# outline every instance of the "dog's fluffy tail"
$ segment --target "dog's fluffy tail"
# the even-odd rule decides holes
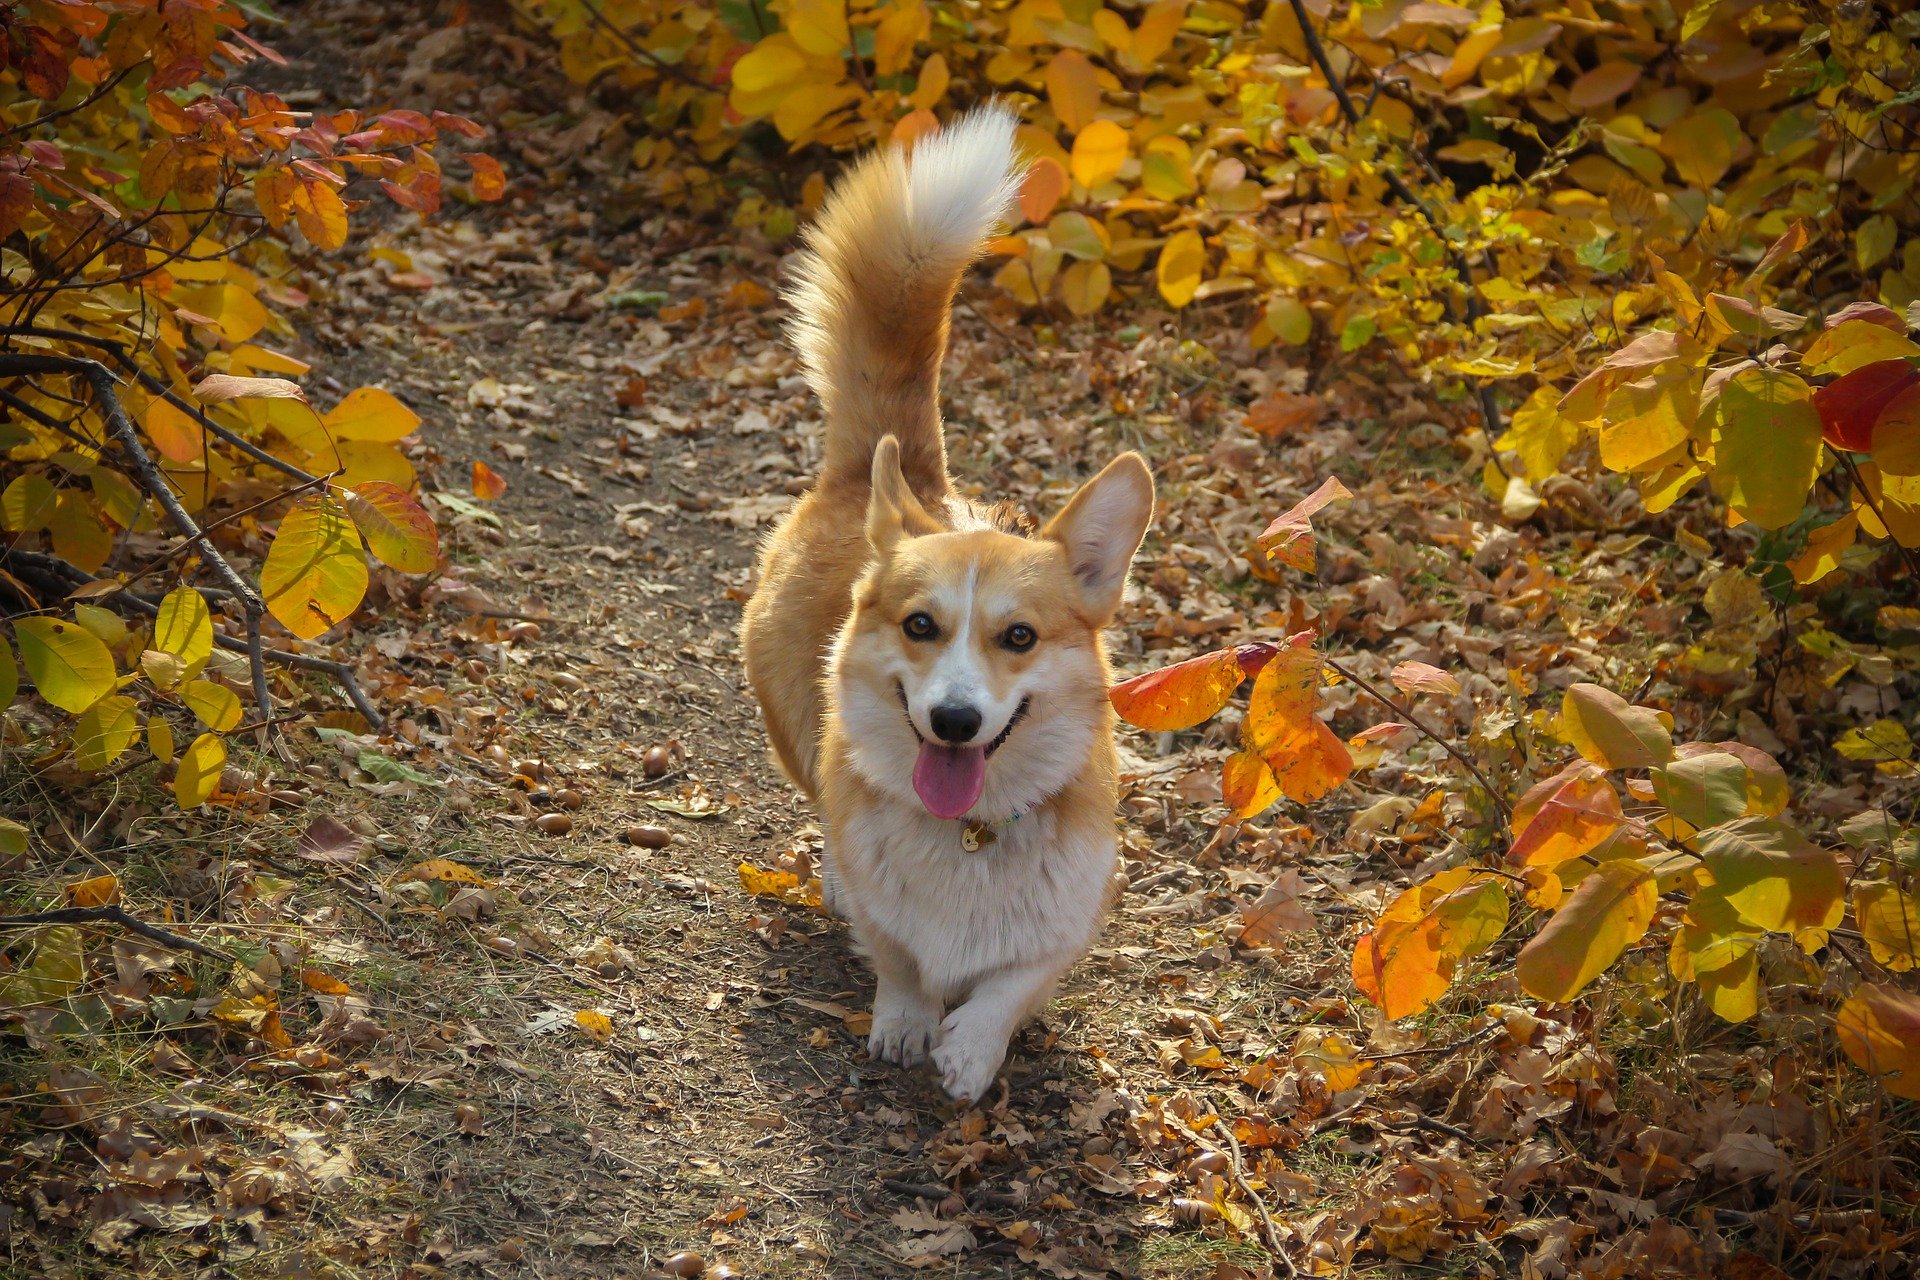
[[[945,352],[950,306],[961,277],[1015,197],[1021,174],[1014,156],[1015,115],[992,104],[919,141],[910,159],[897,147],[887,147],[865,158],[840,181],[807,236],[807,248],[797,264],[790,300],[797,317],[792,332],[810,384],[826,409],[822,479],[866,479],[877,442],[890,433],[900,440],[904,475],[917,490],[939,492],[947,485],[938,403],[939,368]]]

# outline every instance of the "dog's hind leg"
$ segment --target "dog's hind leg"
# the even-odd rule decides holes
[[[1011,1034],[1049,998],[1065,964],[1050,962],[1001,970],[976,983],[969,997],[942,1020],[931,1058],[950,1097],[979,1102],[989,1090],[1005,1058]]]

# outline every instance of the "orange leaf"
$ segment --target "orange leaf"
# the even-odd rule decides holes
[[[345,996],[351,994],[351,988],[341,980],[316,969],[304,969],[301,974],[301,982],[307,988],[327,995]]]
[[[1059,162],[1051,157],[1044,156],[1036,160],[1025,176],[1018,199],[1019,208],[1029,223],[1040,225],[1046,223],[1060,200],[1067,192],[1069,182],[1066,172]]]
[[[1920,1100],[1920,997],[1888,984],[1862,984],[1845,1003],[1836,1016],[1836,1030],[1843,1049],[1858,1066],[1879,1077],[1884,1087],[1897,1096]]]
[[[1094,65],[1084,54],[1069,47],[1054,55],[1045,72],[1045,81],[1048,97],[1055,114],[1068,132],[1077,134],[1093,120],[1101,102],[1101,97]]]
[[[64,891],[68,901],[72,906],[84,908],[106,906],[119,900],[119,883],[116,875],[106,874],[67,884]]]
[[[1245,819],[1258,815],[1280,799],[1282,793],[1272,771],[1260,756],[1244,751],[1232,754],[1225,763],[1222,776],[1222,799],[1232,808],[1235,819]]]
[[[484,462],[476,460],[473,464],[471,486],[475,498],[484,501],[493,501],[504,495],[507,490],[507,481]]]
[[[1318,397],[1275,391],[1252,404],[1246,412],[1245,425],[1258,434],[1271,438],[1281,437],[1317,423],[1325,408],[1325,402]]]
[[[1145,729],[1166,732],[1187,729],[1211,717],[1225,706],[1245,676],[1236,650],[1217,651],[1136,676],[1110,688],[1110,700],[1124,721]]]
[[[1333,501],[1353,497],[1351,491],[1337,478],[1329,477],[1312,493],[1274,520],[1260,536],[1258,542],[1270,558],[1305,572],[1313,572],[1316,564],[1315,535],[1310,522],[1312,516]]]
[[[1338,787],[1353,772],[1353,760],[1345,743],[1322,721],[1314,717],[1306,731],[1270,748],[1264,757],[1283,793],[1296,803],[1307,804],[1324,797]]]
[[[484,153],[468,153],[461,156],[468,164],[472,174],[470,187],[473,198],[485,202],[499,201],[506,194],[507,184],[502,167],[497,159]]]
[[[892,139],[896,144],[909,149],[920,139],[938,133],[941,124],[932,111],[919,107],[902,117],[895,124],[892,131]]]
[[[1513,822],[1517,837],[1507,856],[1517,864],[1551,869],[1596,850],[1619,830],[1625,821],[1616,791],[1600,771],[1587,767],[1561,774],[1530,790],[1515,810]],[[1543,800],[1537,798],[1543,788],[1553,788]]]

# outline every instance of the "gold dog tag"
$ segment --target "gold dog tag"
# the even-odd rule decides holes
[[[963,849],[969,853],[976,852],[983,847],[996,841],[997,835],[991,826],[984,822],[971,822],[963,828],[961,839]]]

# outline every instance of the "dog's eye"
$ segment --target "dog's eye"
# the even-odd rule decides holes
[[[1031,627],[1022,623],[1016,623],[1009,627],[1002,638],[1004,646],[1016,652],[1024,652],[1032,648],[1037,641],[1037,635]]]
[[[904,633],[912,640],[927,641],[937,638],[940,629],[930,615],[924,612],[916,612],[907,616],[902,625]]]

